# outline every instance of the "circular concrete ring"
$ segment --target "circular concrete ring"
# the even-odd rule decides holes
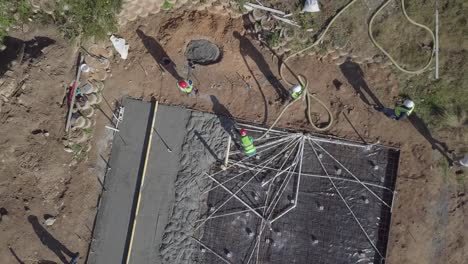
[[[155,14],[159,13],[161,9],[160,5],[156,5],[158,4],[154,5],[152,9],[150,10],[150,14]]]
[[[90,119],[86,118],[85,121],[86,119],[85,126],[84,124],[83,129],[87,129],[91,127],[92,125],[92,121]]]
[[[83,117],[81,116],[77,118],[72,125],[73,125],[73,128],[78,129],[78,128],[82,128],[86,123],[86,119]]]
[[[80,112],[84,117],[89,118],[93,116],[95,112],[94,108],[88,108],[88,109],[80,111]]]
[[[185,53],[186,58],[194,63],[202,65],[206,65],[218,62],[221,58],[221,52],[217,45],[205,39],[199,39],[190,41],[186,48]]]
[[[274,20],[270,19],[267,18],[269,17],[264,17],[260,22],[263,29],[267,31],[269,31],[274,28],[275,22]]]
[[[88,101],[90,105],[92,105],[96,104],[97,100],[97,98],[96,94],[89,94],[88,96],[87,94]]]
[[[95,94],[97,98],[96,101],[96,105],[100,104],[102,102],[103,98],[102,94],[101,93],[97,93]]]

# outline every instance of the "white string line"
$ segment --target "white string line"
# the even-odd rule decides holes
[[[277,140],[270,142],[257,146],[256,147],[257,149],[261,149],[268,146],[273,145],[279,145],[274,142],[281,141],[286,140],[286,139],[291,137],[292,136],[294,138],[298,138],[302,136],[301,134],[294,134],[286,137],[283,137],[283,139]]]
[[[267,220],[268,221],[264,221],[262,218],[261,224],[259,229],[259,233],[256,240],[248,259],[247,264],[249,264],[255,252],[257,252],[257,261],[258,263],[258,259],[260,250],[260,243],[261,237],[266,226],[270,219],[271,215],[268,215]],[[263,214],[266,215],[267,210],[267,206],[269,199],[269,198],[273,184],[270,184],[268,188],[266,200],[265,198],[265,206]],[[281,166],[280,169],[282,168],[289,159],[292,153],[291,151],[288,155],[288,156]],[[294,146],[294,148],[296,147],[300,140],[298,139]],[[288,170],[292,170],[292,166],[289,166]],[[297,159],[296,158],[296,156],[293,161],[293,163],[298,163],[294,161]]]
[[[310,142],[312,142],[316,145],[321,149],[336,162],[345,170],[357,181],[365,188],[370,192],[379,200],[385,205],[390,208],[392,207],[390,206],[384,201],[375,193],[368,187],[364,184],[352,173],[341,163],[335,158],[327,151],[317,143],[313,140],[309,139],[309,144],[314,148]]]
[[[280,176],[284,173],[288,171],[289,169],[295,165],[296,165],[296,163],[292,163],[291,165],[284,169],[278,172],[274,177],[267,181],[263,183],[262,184],[261,186],[263,187]]]
[[[261,237],[271,215],[267,217],[267,222],[262,219],[260,227],[260,231],[255,243],[248,261],[247,264],[249,264],[252,257],[256,250],[257,253],[256,258],[256,263],[260,262],[259,261],[260,250],[261,242],[260,244]],[[273,184],[270,184],[268,188],[267,195],[265,202],[264,210],[263,214],[266,215],[266,211],[271,191]],[[276,174],[274,178],[283,173],[279,170],[281,170],[289,159],[293,151],[291,151],[286,158],[278,170],[280,172]],[[293,165],[287,166],[289,167],[282,171],[285,171],[290,170],[294,164],[298,164],[296,163],[291,164]],[[294,148],[299,144],[299,139],[296,144],[295,143]],[[263,188],[264,184],[262,184]]]
[[[276,146],[278,142],[282,142],[285,138],[288,138],[294,136],[294,134],[290,134],[292,135],[283,135],[277,138],[280,138],[270,142],[266,142],[261,145],[259,145],[255,146],[257,150],[262,148],[267,147],[271,145],[275,145]],[[239,154],[244,152],[241,150],[236,150],[238,151],[231,152],[229,156]],[[254,143],[258,140],[254,139]]]
[[[302,166],[303,156],[304,147],[305,143],[305,138],[304,136],[301,143],[300,152],[299,171],[298,177],[297,179],[296,190],[295,201],[293,205],[289,208],[284,211],[276,217],[270,221],[270,225],[271,224],[279,219],[285,215],[289,212],[297,207],[299,195],[300,182]],[[291,179],[293,176],[292,175],[291,173]]]
[[[295,162],[296,164],[294,167],[295,168],[291,168],[286,175],[279,189],[273,194],[275,195],[271,201],[270,205],[267,208],[267,214],[271,217],[280,199],[287,188],[287,186],[289,183],[291,178],[293,177],[291,172],[295,170],[297,168],[297,162]]]
[[[296,154],[297,155],[294,155],[293,163],[296,165],[290,169],[289,170],[280,186],[276,192],[274,192],[274,196],[270,204],[266,209],[268,215],[272,214],[272,212],[268,212],[272,209],[271,211],[273,211],[283,193],[286,189],[287,185],[288,185],[292,175],[292,172],[296,170],[298,162],[300,150],[300,148],[298,148]]]
[[[378,188],[386,190],[392,192],[390,193],[394,193],[390,188],[369,182],[361,181],[363,184]],[[309,174],[303,173],[302,175],[307,177],[316,178],[328,178],[327,176],[323,175]],[[355,183],[359,183],[359,181],[343,178],[331,176],[329,176],[330,178],[338,180],[351,182]]]
[[[190,236],[193,240],[203,247],[205,248],[213,254],[222,260],[226,263],[228,264],[232,264],[231,262],[227,260],[211,249],[203,243],[194,237],[192,236]]]
[[[249,180],[245,182],[245,184],[240,187],[234,194],[235,194],[239,193],[242,189],[250,183],[256,176],[260,173],[258,172],[254,174]],[[217,207],[209,217],[213,216],[217,211],[230,201],[233,197],[234,196],[230,196],[227,200],[222,203],[219,207]],[[200,225],[196,227],[194,231],[198,230],[201,226],[205,224],[207,220],[204,220]],[[212,177],[212,174],[211,176],[206,173],[205,174],[209,176],[207,177]],[[266,163],[265,167],[267,165]],[[284,152],[284,149],[283,150]]]
[[[281,185],[276,194],[272,200],[272,203],[268,206],[266,210],[270,217],[267,218],[270,218],[273,213],[276,206],[284,192],[291,179],[293,174],[291,172],[296,170],[298,162],[300,150],[300,148],[298,148],[297,153],[293,161],[296,164],[293,169],[289,171]],[[271,213],[270,211],[269,213],[270,209],[271,207]]]
[[[260,250],[260,243],[261,237],[267,225],[271,226],[271,223],[269,219],[270,219],[273,213],[275,207],[279,200],[275,197],[280,197],[282,196],[282,191],[279,196],[276,195],[272,200],[272,205],[276,198],[276,202],[273,206],[273,209],[271,213],[267,215],[267,220],[265,221],[262,220],[259,234],[257,237],[257,239],[251,254],[250,255],[247,264],[249,264],[252,257],[256,250],[257,252],[257,257],[256,262],[258,263],[259,254]],[[281,190],[281,189],[283,185],[286,181],[289,182],[284,186],[286,187],[288,183],[290,182],[285,179],[287,179],[289,175],[293,175],[289,173],[288,173],[285,178],[279,190]],[[273,185],[274,184],[270,184],[267,196],[267,200],[265,202],[265,206],[267,205],[268,197],[270,192]],[[298,159],[297,153],[293,161],[293,163],[297,165],[297,157]],[[269,206],[264,209],[264,215],[268,212],[268,208],[271,206]],[[283,192],[284,192],[286,188],[285,189],[284,187]],[[289,171],[291,172],[292,167]],[[289,180],[292,177],[292,176],[290,176]],[[280,192],[278,190],[277,194]]]
[[[271,181],[275,179],[280,175],[286,171],[288,170],[286,169],[282,171],[281,171],[284,166],[289,159],[293,151],[292,151],[288,153],[288,155],[282,164],[279,169],[272,169],[279,172],[272,178],[264,182],[263,182],[261,186],[263,187]],[[300,143],[299,139],[294,147],[294,148]]]
[[[360,182],[366,185],[371,186],[389,191],[393,193],[395,192],[390,189],[390,188],[369,182],[365,181],[362,181]],[[305,176],[313,178],[328,178],[327,176],[323,175],[314,174],[310,174],[302,172],[302,175]],[[329,176],[333,179],[344,181],[352,182],[355,183],[359,183],[359,181],[354,180],[350,179],[332,176]],[[271,167],[266,167],[265,169],[278,171],[280,170]],[[245,162],[246,165],[251,165],[252,163]],[[296,172],[291,172],[294,174],[299,174]],[[255,170],[257,169],[251,168],[251,170]],[[246,167],[248,166],[243,165]]]
[[[229,163],[233,163],[233,165],[247,169],[251,170],[255,170],[255,169],[250,167],[250,166],[255,167],[260,167],[260,165],[252,163],[249,163],[249,166],[246,166],[242,164],[246,162],[242,162],[240,163],[238,162],[231,162]],[[297,138],[293,138],[290,142],[289,141],[287,146],[289,147],[288,149],[288,151],[290,147],[293,142],[296,146],[300,141],[300,139],[299,137]],[[268,170],[264,170],[261,172],[265,172]],[[283,152],[285,151],[281,151],[281,153]]]
[[[339,190],[336,186],[333,180],[334,179],[329,178],[330,181],[339,196],[344,203],[363,232],[370,243],[379,255],[384,259],[385,259],[375,245],[359,221],[349,205],[348,204]],[[318,154],[312,144],[310,144],[320,164],[326,175],[328,175],[328,173],[325,167],[322,162],[318,156]]]
[[[217,183],[217,184],[230,194],[245,206],[256,215],[262,219],[264,219],[265,218],[254,209],[240,198],[237,195],[227,188],[222,184],[214,178],[210,176],[208,177]]]
[[[258,130],[263,131],[267,131],[268,129],[261,127],[251,125],[243,123],[238,123],[238,125],[249,128]],[[291,132],[276,130],[273,129],[269,130],[269,132],[273,132],[283,134],[288,134]]]
[[[212,218],[207,218],[199,219],[194,221],[195,223],[200,222],[204,220],[207,220],[217,218],[233,215],[242,213],[251,211],[249,210],[251,209],[247,209],[245,210],[237,211],[229,213],[221,214],[210,217]],[[259,206],[261,207],[252,208],[255,209],[264,209],[265,206]]]
[[[231,168],[238,163],[240,164],[240,163],[244,161],[252,158],[256,156],[254,155],[250,156],[248,156],[227,167],[226,170]],[[274,147],[275,146],[270,146],[270,147],[258,152],[257,151],[257,155],[266,151]],[[291,135],[287,137],[279,140],[277,141],[285,141],[285,140],[290,138],[294,138],[294,135]],[[220,170],[216,172],[210,175],[210,176],[214,176],[224,171],[222,170]],[[202,178],[204,178],[203,176]]]
[[[254,165],[258,167],[259,167],[264,164],[265,165],[266,165],[272,162],[275,157],[280,154],[285,150],[289,149],[291,144],[292,143],[296,140],[299,141],[296,139],[292,139],[283,149],[280,153],[273,157],[267,160],[262,162],[258,165]],[[246,173],[252,170],[256,170],[253,168],[246,168],[246,170],[230,178],[223,182],[221,183],[224,184]],[[204,194],[220,186],[218,184],[203,192],[202,194]],[[240,164],[233,164],[233,166],[240,166]],[[258,172],[262,172],[263,171],[258,170]]]
[[[288,174],[291,173],[291,170],[293,166],[297,165],[297,152],[293,159],[292,164],[285,169],[281,171],[282,167],[283,168],[287,161],[289,161],[290,158],[293,152],[292,150],[288,155],[288,156],[285,160],[281,166],[277,171],[280,171],[270,180],[269,181],[273,180],[278,176],[282,174],[287,171],[289,171]],[[302,142],[300,141],[298,141],[294,147],[294,148]],[[270,183],[269,187],[272,187],[273,185],[274,184]],[[268,206],[266,209],[265,207],[265,211],[268,211]],[[268,191],[269,193],[271,190],[271,188],[269,188]],[[266,184],[262,184],[262,188],[264,185]],[[286,177],[284,178],[287,178],[287,174]],[[299,146],[299,148],[298,151],[300,148]]]
[[[324,142],[327,143],[341,145],[349,146],[354,147],[365,148],[369,148],[371,145],[371,147],[377,144],[378,144],[378,142],[370,144],[354,143],[336,140],[323,138],[314,136],[308,135],[308,138],[314,141]]]
[[[282,134],[282,135],[267,137],[259,139],[254,138],[254,141],[258,142],[261,141],[270,140],[278,138],[280,138],[285,137],[290,135],[286,134]]]

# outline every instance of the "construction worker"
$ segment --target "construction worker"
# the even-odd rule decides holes
[[[256,154],[256,149],[253,143],[253,139],[252,137],[247,135],[247,131],[245,129],[241,129],[240,131],[241,139],[241,144],[243,148],[244,153],[248,156],[252,156]]]
[[[192,92],[193,88],[193,84],[192,80],[179,80],[177,83],[177,87],[183,92],[187,94],[190,94]]]
[[[398,121],[406,118],[410,116],[413,111],[415,107],[415,103],[411,100],[410,99],[406,99],[403,103],[404,104],[397,104],[394,109],[392,109],[384,108],[383,111],[386,115],[393,119]]]
[[[300,97],[303,91],[303,87],[299,84],[296,85],[292,87],[294,88],[291,89],[291,93],[290,93],[292,100],[295,100]]]

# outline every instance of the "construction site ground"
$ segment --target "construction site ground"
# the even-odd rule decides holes
[[[155,99],[162,103],[221,114],[261,124],[271,124],[282,110],[278,63],[271,53],[246,34],[242,18],[234,19],[229,16],[202,11],[189,11],[161,14],[138,20],[122,28],[121,35],[130,45],[129,59],[121,60],[117,54],[111,61],[111,71],[105,83],[101,111],[97,113],[90,151],[78,157],[64,151],[63,141],[66,107],[61,105],[65,88],[74,77],[76,51],[54,29],[38,26],[27,33],[16,33],[15,37],[28,40],[36,36],[48,37],[55,40],[38,59],[25,62],[15,70],[24,72],[25,86],[20,93],[9,101],[0,103],[0,200],[1,218],[0,263],[60,263],[68,261],[77,251],[82,256],[78,263],[83,263],[91,240],[98,199],[102,191],[100,182],[105,166],[101,165],[108,156],[109,137],[105,128],[115,107],[115,102],[126,96],[148,100]],[[375,64],[358,65],[351,63],[339,66],[329,56],[311,55],[290,60],[289,65],[309,79],[311,91],[331,108],[336,121],[327,133],[344,138],[368,141],[399,147],[401,152],[387,263],[463,263],[468,259],[465,182],[461,184],[454,180],[454,169],[442,170],[437,163],[441,155],[430,147],[424,127],[415,128],[409,121],[397,122],[387,118],[365,103],[371,91],[385,106],[392,106],[399,91],[397,78],[389,67],[383,68]],[[222,48],[221,62],[207,66],[196,66],[193,72],[194,85],[199,90],[197,95],[185,96],[176,89],[174,77],[168,72],[162,73],[155,60],[162,48],[175,64],[180,74],[184,74],[184,50],[190,39],[209,39]],[[305,103],[292,105],[276,126],[301,130],[310,129],[305,117]],[[327,122],[327,114],[315,103],[312,108],[317,122]],[[57,220],[50,226],[44,226],[44,219],[54,216]],[[439,139],[451,143],[450,135],[443,135]]]

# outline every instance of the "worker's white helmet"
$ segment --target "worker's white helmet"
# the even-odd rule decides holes
[[[296,84],[294,87],[293,85],[292,92],[297,93],[301,92],[302,88],[300,84]]]
[[[414,107],[415,105],[415,104],[412,100],[408,99],[406,99],[403,104],[404,106],[410,109]]]

